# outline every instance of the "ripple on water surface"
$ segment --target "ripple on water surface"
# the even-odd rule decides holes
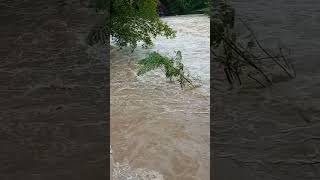
[[[195,179],[204,180],[209,179],[209,91],[210,68],[209,18],[202,15],[192,15],[188,16],[179,16],[162,18],[174,29],[178,31],[176,39],[167,39],[160,37],[155,40],[155,46],[149,50],[138,48],[132,56],[122,50],[112,50],[111,55],[111,141],[115,161],[120,162],[128,161],[133,168],[147,168],[158,172],[163,175],[165,179],[175,180],[176,179]],[[132,61],[142,57],[147,52],[153,50],[160,51],[160,53],[172,55],[174,50],[181,50],[183,57],[183,62],[192,74],[200,77],[203,84],[201,88],[189,91],[182,91],[179,85],[166,82],[163,74],[159,71],[151,72],[142,77],[137,77],[135,65]]]

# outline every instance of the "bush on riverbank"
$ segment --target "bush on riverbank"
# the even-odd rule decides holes
[[[161,4],[166,8],[167,14],[168,15],[175,15],[194,14],[202,14],[207,12],[208,10],[208,0],[160,0]]]

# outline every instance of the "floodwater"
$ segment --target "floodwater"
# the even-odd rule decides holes
[[[127,161],[132,168],[144,168],[155,171],[163,175],[164,179],[173,180],[205,180],[209,179],[210,167],[209,149],[210,141],[210,128],[209,111],[210,87],[209,83],[210,75],[210,26],[210,19],[204,15],[187,15],[162,18],[177,32],[177,37],[173,39],[168,39],[160,37],[155,40],[155,46],[151,49],[146,50],[140,47],[132,54],[127,50],[111,49],[111,143],[113,152],[112,154],[114,161],[122,163]],[[180,85],[168,82],[161,71],[150,72],[141,77],[136,75],[137,69],[135,62],[149,51],[157,51],[163,54],[172,55],[178,50],[182,51],[183,62],[192,75],[200,78],[202,86],[192,90],[181,90]]]
[[[261,89],[245,88],[226,93],[217,91],[213,93],[213,106],[214,118],[212,129],[214,152],[215,174],[217,179],[257,179],[262,180],[279,179],[283,180],[320,179],[319,151],[320,147],[320,71],[319,66],[320,48],[320,1],[314,0],[272,0],[268,1],[262,0],[233,0],[233,5],[236,9],[236,17],[240,17],[246,21],[266,48],[276,48],[279,44],[291,48],[291,56],[297,72],[297,77],[292,80],[280,80],[270,88]],[[214,78],[213,83],[215,87],[225,82]],[[212,74],[213,78],[224,75],[215,70]]]

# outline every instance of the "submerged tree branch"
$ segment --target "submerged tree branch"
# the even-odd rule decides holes
[[[215,12],[212,16],[212,22],[211,29],[213,33],[212,42],[214,48],[211,51],[214,56],[216,61],[224,66],[225,75],[230,85],[233,85],[236,81],[242,86],[242,78],[246,77],[253,80],[262,86],[267,87],[272,85],[272,79],[267,75],[272,73],[274,66],[270,67],[273,61],[275,66],[279,67],[289,78],[296,78],[294,67],[284,54],[280,47],[278,55],[273,55],[264,48],[258,40],[253,31],[243,20],[239,18],[242,23],[250,34],[250,40],[246,46],[243,46],[239,39],[234,31],[235,17],[234,10],[226,1],[222,0],[214,4],[214,8]],[[258,80],[257,75],[261,75],[264,81]],[[261,52],[258,54],[264,54],[264,58],[260,55],[256,55],[257,52]]]

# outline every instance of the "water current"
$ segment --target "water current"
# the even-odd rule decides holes
[[[209,179],[210,160],[209,156],[210,148],[209,103],[210,96],[209,92],[210,88],[209,82],[210,76],[210,27],[210,19],[204,15],[187,15],[183,16],[164,17],[163,21],[167,22],[171,27],[177,31],[176,39],[167,39],[164,37],[159,37],[154,40],[154,46],[150,49],[144,49],[139,47],[131,54],[129,50],[113,48],[111,51],[111,142],[113,153],[113,159],[117,162],[123,162],[127,161],[132,168],[146,168],[158,172],[163,175],[164,179],[173,180],[205,180]],[[162,54],[172,56],[176,50],[182,51],[183,62],[192,75],[201,78],[201,87],[191,90],[181,90],[179,84],[170,83],[165,78],[163,73],[159,70],[154,71],[141,76],[136,75],[137,69],[135,62],[143,57],[148,52],[153,51],[157,51]]]

